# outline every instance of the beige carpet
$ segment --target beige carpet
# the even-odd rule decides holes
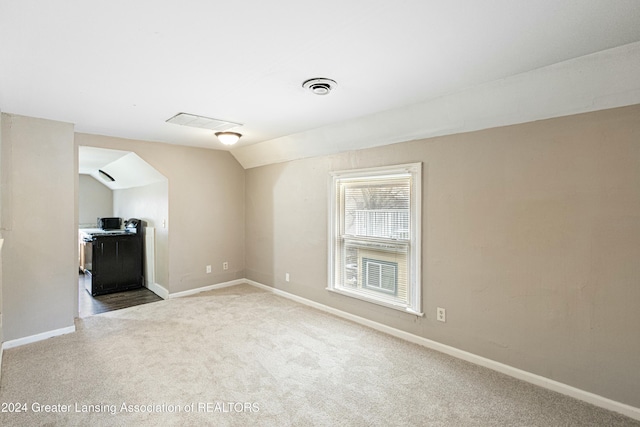
[[[243,284],[190,297],[143,305],[79,320],[79,332],[4,351],[0,399],[6,409],[25,408],[27,412],[0,413],[0,426],[62,425],[113,425],[331,426],[640,426],[639,422],[471,364],[377,332]]]

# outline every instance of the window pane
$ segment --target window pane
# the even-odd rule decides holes
[[[387,243],[350,238],[340,239],[341,244],[336,257],[336,282],[347,288],[374,295],[379,298],[389,299],[390,301],[406,303],[408,295],[408,271],[409,247],[407,243],[402,241],[391,241]]]
[[[396,277],[397,265],[393,266],[394,265],[382,265],[381,276],[381,288],[391,292],[395,293],[396,287]]]
[[[361,236],[392,239],[409,239],[410,180],[406,178],[402,179],[366,182],[351,183],[343,186],[344,196],[344,234],[356,236]]]
[[[367,262],[365,265],[366,274],[365,278],[367,287],[380,288],[381,286],[380,282],[381,274],[381,265],[377,263]]]
[[[397,279],[398,263],[386,261],[379,259],[362,258],[363,270],[363,287],[370,289],[377,290],[384,293],[396,295],[397,291]],[[382,253],[380,257],[381,258],[385,257]]]

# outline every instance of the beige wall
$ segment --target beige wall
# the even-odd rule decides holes
[[[74,129],[72,124],[63,123],[14,115],[2,114],[2,151],[3,235],[5,239],[2,256],[3,313],[4,339],[11,340],[63,328],[73,327],[77,308],[77,237],[74,192],[77,179],[73,143]]]
[[[640,408],[640,331],[640,268],[640,105],[605,111],[278,164],[245,170],[226,152],[76,133],[76,144],[133,151],[168,178],[168,290],[177,292],[246,277],[349,312]],[[2,306],[5,341],[73,325],[77,293],[77,150],[71,124],[2,114],[2,233],[6,240],[2,255]],[[423,161],[423,308],[427,316],[421,318],[326,291],[327,279],[327,200],[329,171],[404,163]],[[435,307],[447,308],[447,324],[435,322]],[[213,266],[212,274],[204,273],[207,263]],[[230,270],[222,271],[223,262],[229,261]],[[284,273],[290,273],[292,282],[284,282]]]
[[[5,168],[2,161],[3,157],[3,130],[2,132],[3,126],[2,114],[0,111],[0,347],[4,339],[4,325],[2,321],[3,304],[2,301],[2,291],[3,287],[2,280],[2,248],[4,241],[2,235],[2,231],[4,230],[2,214],[4,201],[4,193],[5,195],[4,186],[5,180],[3,179]],[[0,374],[1,372],[2,359],[0,356]],[[0,348],[0,355],[3,350]]]
[[[168,211],[167,227],[169,247],[168,254],[168,290],[172,293],[180,292],[244,277],[244,171],[237,161],[226,151],[213,150],[76,133],[76,145],[107,148],[134,152],[168,179]],[[205,265],[212,265],[212,273],[206,274]],[[229,269],[223,272],[222,265],[225,261],[229,263]]]
[[[79,177],[79,194],[78,196],[79,208],[78,212],[79,216],[79,228],[92,228],[97,226],[97,217],[110,217],[114,215],[113,210],[113,191],[89,175],[81,174]]]
[[[114,191],[113,204],[114,215],[125,219],[136,218],[143,220],[146,227],[155,227],[155,282],[167,289],[169,288],[169,241],[168,228],[164,227],[168,218],[168,181],[150,185]]]
[[[246,277],[330,306],[640,408],[640,193],[640,106],[635,106],[413,142],[261,167],[246,170]],[[329,171],[406,163],[418,161],[424,162],[422,240],[423,262],[423,318],[417,317],[336,294],[327,292],[327,200]],[[447,308],[447,324],[435,321],[436,307]],[[291,283],[284,282],[285,272],[291,273]]]
[[[226,152],[74,133],[71,124],[6,114],[2,114],[2,234],[5,239],[2,257],[2,305],[4,341],[13,340],[72,326],[77,310],[77,228],[79,221],[77,146],[84,145],[133,151],[152,165],[169,179],[168,189],[164,188],[165,200],[168,191],[169,212],[150,214],[167,217],[168,249],[159,253],[164,269],[160,276],[164,286],[172,293],[193,289],[244,277],[244,171],[231,155]],[[212,274],[206,274],[205,265],[212,265]],[[229,270],[223,272],[221,264],[229,262]]]

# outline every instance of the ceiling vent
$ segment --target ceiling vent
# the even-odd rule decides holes
[[[165,122],[169,123],[212,130],[217,131],[225,131],[243,125],[241,124],[222,120],[191,114],[181,112],[172,117]]]
[[[319,95],[326,95],[330,93],[338,84],[333,80],[325,78],[313,78],[303,82],[302,87],[310,91],[314,94]]]

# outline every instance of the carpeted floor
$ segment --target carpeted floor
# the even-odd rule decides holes
[[[495,372],[360,326],[246,285],[243,285],[129,308],[78,320],[78,332],[4,351],[0,397],[4,412],[0,412],[0,426],[60,425],[97,426],[104,425],[337,426],[640,426],[639,422]]]

